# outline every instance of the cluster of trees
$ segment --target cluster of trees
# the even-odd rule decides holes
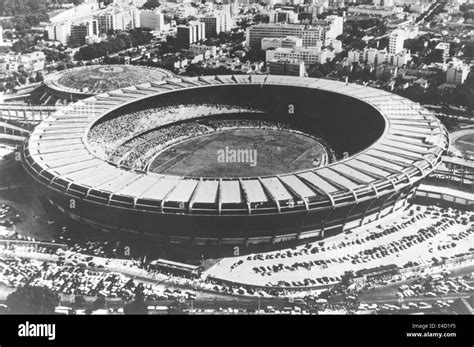
[[[90,60],[102,57],[133,47],[146,44],[150,42],[153,36],[147,31],[139,30],[135,29],[130,31],[127,33],[120,33],[104,42],[96,43],[82,47],[75,55],[75,60]]]
[[[34,36],[30,34],[25,35],[14,42],[11,48],[12,51],[17,53],[21,53],[23,54],[31,52],[35,50],[34,47],[37,43],[40,38],[36,36]]]
[[[323,64],[319,63],[312,64],[308,67],[307,72],[309,77],[319,78],[323,78],[329,74],[333,71],[335,71],[335,66],[337,62],[336,59],[334,59]]]
[[[27,82],[32,83],[41,82],[44,80],[43,73],[39,72],[34,76],[30,75],[23,71],[17,71],[19,72],[14,72],[9,76],[0,80],[0,92],[4,92],[10,90],[14,90],[17,86],[26,84]]]
[[[46,1],[32,0],[26,0],[22,1],[0,1],[0,16],[10,16],[23,15],[42,12],[46,12],[47,8]]]
[[[452,105],[463,106],[470,108],[474,108],[474,99],[472,96],[472,92],[469,86],[465,84],[461,86],[457,86],[454,90],[446,92],[440,91],[434,84],[425,90],[419,87],[415,86],[410,87],[405,90],[400,92],[400,94],[412,100],[426,104],[435,104],[443,103]]]
[[[4,29],[14,29],[18,32],[24,32],[29,30],[33,27],[38,26],[42,22],[49,22],[49,15],[45,12],[37,12],[39,13],[25,14],[20,14],[15,16],[11,19],[2,21],[2,25]]]
[[[148,0],[143,6],[142,8],[144,9],[148,9],[152,10],[160,6],[161,5],[159,1],[157,0]]]
[[[189,66],[188,66],[185,74],[192,77],[199,76],[218,75],[241,74],[240,72],[234,71],[223,66],[221,66],[217,68],[205,68],[197,64],[193,64]]]
[[[27,285],[23,287],[19,287],[16,291],[8,295],[6,303],[11,313],[18,314],[50,314],[54,313],[55,307],[59,305],[60,299],[59,295],[46,287],[35,287]]]
[[[463,14],[463,16],[465,20],[474,19],[474,4],[464,4],[460,6],[460,10]]]
[[[365,35],[367,33],[363,32],[368,29],[373,29],[369,31],[376,35],[382,35],[386,33],[387,29],[385,23],[381,19],[377,18],[363,18],[365,19],[349,20],[344,23],[344,30],[349,33],[353,36]]]

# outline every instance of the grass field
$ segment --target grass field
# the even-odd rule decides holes
[[[149,171],[157,173],[185,176],[216,177],[233,177],[262,176],[276,174],[280,174],[313,167],[315,159],[321,160],[323,154],[327,154],[323,145],[313,139],[303,135],[283,131],[256,129],[240,129],[216,133],[191,139],[167,149],[156,157],[150,165]],[[256,160],[252,163],[248,162],[231,162],[233,160],[219,161],[219,153],[225,152],[226,147],[230,150],[256,150]]]

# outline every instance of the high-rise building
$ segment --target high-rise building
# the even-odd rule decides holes
[[[466,64],[461,61],[457,60],[456,60],[452,62],[451,62],[448,67],[446,71],[446,83],[456,85],[463,85],[469,73],[470,69],[469,65]]]
[[[222,26],[221,23],[221,17],[217,15],[213,14],[202,17],[200,17],[200,21],[205,24],[205,33],[206,37],[215,37],[219,32],[220,34]]]
[[[317,26],[313,27],[309,27],[304,30],[302,37],[303,42],[303,46],[306,47],[317,46],[318,41],[324,41],[326,36],[326,31],[324,27],[322,26]]]
[[[221,31],[223,32],[227,32],[231,31],[232,28],[234,23],[233,22],[232,16],[230,10],[230,5],[222,5],[225,6],[219,5],[217,7],[217,14],[221,19]]]
[[[211,13],[204,16],[200,17],[200,21],[205,24],[206,37],[216,36],[221,32],[227,32],[231,31],[233,25],[233,21],[230,13],[230,9],[229,5],[223,4],[219,4],[221,10],[217,10]]]
[[[439,42],[435,48],[435,49],[441,51],[442,64],[443,62],[444,64],[449,57],[450,55],[450,44],[446,42]]]
[[[280,38],[290,36],[302,37],[304,28],[304,26],[300,25],[276,24],[258,24],[248,28],[246,33],[247,45],[253,48],[261,49],[261,42],[263,38]]]
[[[129,7],[109,7],[103,10],[96,13],[92,19],[96,20],[98,23],[99,34],[107,34],[111,30],[128,30],[140,27],[140,11],[135,7],[131,6]]]
[[[71,23],[68,21],[64,21],[62,22],[54,23],[47,25],[46,29],[48,36],[48,40],[57,41],[58,41],[63,44],[67,44],[70,36],[71,34]]]
[[[84,45],[86,42],[86,37],[89,36],[97,35],[98,32],[97,23],[96,21],[93,21],[84,23],[71,26],[70,35],[68,40],[68,44],[75,45]]]
[[[205,33],[205,24],[201,22],[195,21],[191,21],[186,25],[181,25],[177,27],[177,37],[178,45],[182,47],[188,48],[190,44],[198,42],[204,40],[206,36]]]
[[[322,40],[323,41],[329,38],[335,38],[343,33],[343,18],[336,16],[328,16],[326,20],[317,21],[314,26],[306,27],[304,25],[292,24],[271,23],[267,24],[258,24],[247,28],[247,45],[253,48],[261,48],[261,40],[264,38],[280,38],[288,36],[295,36],[303,39],[303,46],[306,47],[314,46],[316,41]]]
[[[324,20],[313,21],[313,25],[323,27],[325,30],[325,36],[323,40],[327,38],[336,38],[343,33],[343,29],[344,19],[343,17],[334,15],[329,15],[331,16],[327,16]]]
[[[397,29],[392,32],[389,36],[389,53],[396,54],[403,50],[404,44],[406,37],[407,36],[405,31],[400,29]]]

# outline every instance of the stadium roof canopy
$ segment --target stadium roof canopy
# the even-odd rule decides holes
[[[388,92],[363,86],[328,80],[285,76],[235,76],[185,77],[166,80],[152,81],[91,97],[55,113],[35,128],[24,150],[24,165],[34,177],[53,189],[85,199],[100,199],[107,204],[117,203],[132,208],[157,210],[161,212],[194,213],[196,209],[222,214],[233,213],[242,206],[250,215],[271,205],[282,213],[294,208],[317,209],[322,200],[333,205],[372,198],[388,191],[396,193],[420,180],[434,170],[448,146],[448,136],[446,130],[432,114],[418,104]],[[296,86],[322,90],[341,94],[358,99],[377,109],[385,120],[385,129],[381,137],[369,147],[345,159],[325,166],[287,174],[262,177],[252,177],[211,179],[198,177],[184,177],[129,171],[115,166],[96,156],[88,147],[87,136],[89,127],[100,118],[120,106],[174,90],[178,91],[190,88],[206,88],[210,86],[236,85],[263,85]],[[91,78],[83,77],[78,83],[83,80],[90,84]],[[105,86],[92,84],[100,89]]]

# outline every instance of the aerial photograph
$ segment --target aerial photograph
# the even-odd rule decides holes
[[[71,0],[0,0],[0,316],[27,315],[148,315],[232,315],[241,316],[306,315],[457,316],[474,314],[474,0]],[[18,336],[54,336],[54,332],[24,320],[18,328]],[[447,340],[457,334],[448,319],[434,333]]]

